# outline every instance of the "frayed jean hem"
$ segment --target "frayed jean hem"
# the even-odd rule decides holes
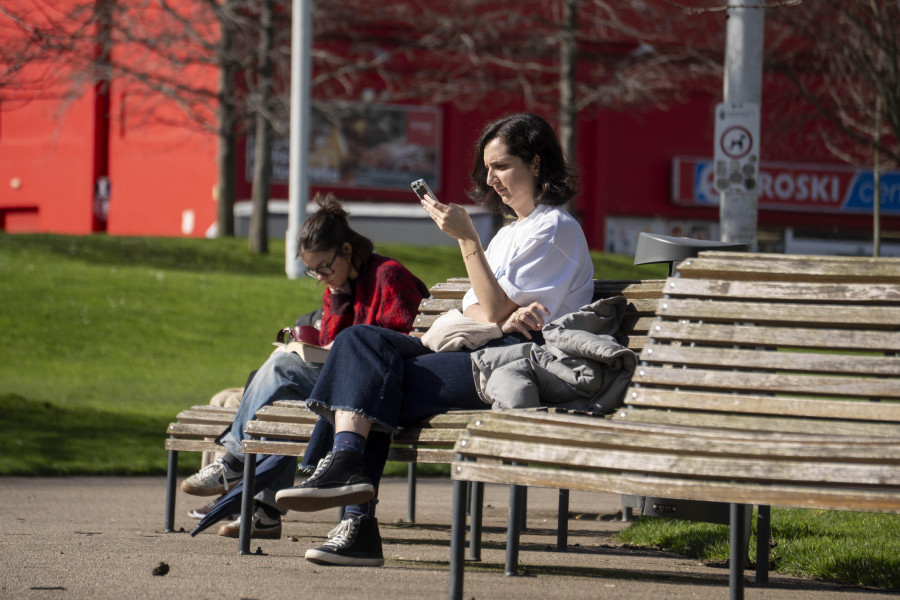
[[[360,415],[372,423],[371,430],[391,434],[399,429],[395,426],[390,425],[372,416],[366,412],[356,407],[332,406],[326,403],[316,400],[309,399],[307,402],[307,408],[334,425],[334,411],[345,411],[354,412]]]

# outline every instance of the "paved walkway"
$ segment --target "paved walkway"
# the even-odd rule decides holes
[[[406,481],[396,478],[383,482],[379,512],[386,562],[383,568],[322,567],[304,561],[304,550],[320,543],[337,518],[337,510],[287,516],[282,540],[253,540],[258,555],[238,556],[236,540],[220,538],[213,527],[192,539],[185,533],[163,534],[164,478],[0,478],[0,598],[95,599],[316,599],[353,598],[396,600],[403,598],[447,598],[451,487],[448,480],[426,480],[419,483],[417,524],[406,524]],[[574,492],[571,499],[570,552],[555,553],[555,490],[530,490],[529,520],[520,555],[523,576],[509,578],[503,574],[508,490],[490,485],[486,491],[485,544],[480,565],[467,564],[464,597],[482,599],[614,598],[637,599],[727,598],[727,569],[703,566],[696,560],[659,552],[640,551],[623,547],[611,537],[624,525],[616,520],[619,497]],[[773,576],[767,588],[748,587],[746,597],[753,600],[778,599],[850,600],[895,597],[884,593],[804,582],[795,578]],[[189,531],[194,525],[185,510],[204,504],[202,499],[179,494],[176,526]],[[161,561],[170,566],[165,577],[151,574]]]

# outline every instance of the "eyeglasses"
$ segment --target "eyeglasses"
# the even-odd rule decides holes
[[[341,250],[339,247],[335,252],[335,253],[330,262],[326,264],[322,264],[313,268],[306,268],[304,272],[310,278],[316,279],[320,276],[326,277],[331,275],[334,273],[332,266],[339,255]]]

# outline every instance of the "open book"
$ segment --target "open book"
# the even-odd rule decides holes
[[[324,363],[330,350],[318,345],[319,333],[317,329],[307,326],[302,327],[286,328],[280,331],[278,340],[273,344],[278,347],[275,352],[281,351],[293,352],[299,355],[304,361],[312,363]]]
[[[292,341],[286,344],[277,342],[273,344],[279,347],[276,351],[294,352],[300,356],[304,361],[312,363],[324,363],[329,353],[329,350],[320,346],[299,341]]]

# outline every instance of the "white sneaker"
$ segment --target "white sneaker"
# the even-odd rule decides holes
[[[225,463],[223,458],[217,458],[215,462],[205,467],[182,482],[181,487],[182,491],[191,495],[204,496],[218,495],[226,492],[244,477],[242,472],[233,470]]]
[[[274,519],[269,517],[261,508],[257,508],[252,519],[251,538],[264,539],[280,539],[282,532],[282,525],[280,517]],[[220,527],[217,533],[221,536],[233,538],[239,538],[241,520],[239,516],[237,519]]]

